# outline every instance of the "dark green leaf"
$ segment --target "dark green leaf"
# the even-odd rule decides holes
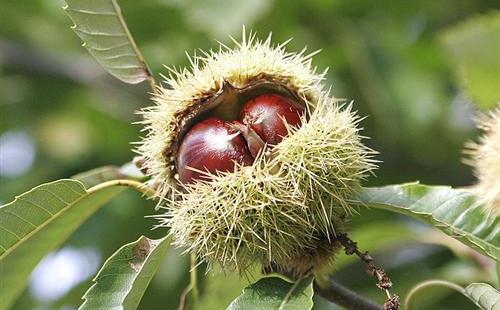
[[[234,297],[239,295],[245,287],[249,286],[253,282],[261,278],[261,270],[258,268],[252,268],[246,272],[246,276],[242,277],[237,273],[230,273],[224,272],[216,267],[207,274],[204,282],[204,286],[200,300],[200,302],[203,306],[204,310],[214,310],[225,309],[230,304]]]
[[[477,204],[475,196],[470,191],[459,189],[454,189],[444,186],[429,186],[414,183],[373,188],[366,188],[358,197],[361,204],[368,207],[379,208],[404,214],[426,222],[441,230],[452,237],[457,239],[481,252],[497,260],[500,260],[500,217],[493,215],[488,216],[483,210],[481,206]]]
[[[136,309],[146,289],[167,252],[169,245],[169,239],[165,238],[157,240],[152,240],[142,236],[137,241],[124,245],[106,261],[94,280],[95,284],[85,293],[84,298],[85,300],[79,309]]]
[[[112,186],[87,190],[78,180],[59,180],[54,182],[43,184],[19,196],[12,202],[0,207],[0,276],[2,288],[0,291],[1,309],[8,308],[25,287],[29,275],[33,269],[42,258],[51,251],[55,249],[70,236],[72,232],[101,206],[124,189],[122,187]]]
[[[312,277],[305,278],[293,283],[288,282],[278,277],[268,277],[260,280],[244,289],[242,294],[229,305],[228,309],[233,310],[241,310],[254,309],[269,310],[273,309],[280,310],[301,310],[312,309],[313,305],[312,299],[313,295]]]
[[[68,4],[63,8],[67,13],[74,23],[73,29],[83,41],[86,48],[95,58],[108,72],[124,82],[134,84],[139,83],[152,77],[139,50],[136,45],[132,36],[128,29],[118,4],[116,0],[64,0]]]

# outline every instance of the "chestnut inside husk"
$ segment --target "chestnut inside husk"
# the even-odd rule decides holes
[[[178,128],[178,133],[175,138],[170,158],[173,158],[177,178],[182,184],[191,183],[200,179],[209,180],[211,174],[219,172],[230,172],[238,165],[251,165],[260,152],[269,150],[287,135],[289,127],[300,126],[306,111],[303,101],[285,86],[263,79],[253,82],[241,88],[236,88],[225,80],[219,92],[198,102],[181,117]]]
[[[267,269],[300,276],[327,265],[336,248],[335,236],[344,230],[345,218],[354,211],[351,197],[360,190],[360,181],[377,166],[372,159],[374,152],[362,143],[357,125],[360,119],[350,105],[344,105],[330,94],[322,83],[326,72],[318,73],[312,65],[312,54],[287,52],[283,45],[272,46],[271,38],[261,41],[246,36],[233,50],[223,46],[219,51],[208,52],[190,59],[192,67],[188,69],[170,70],[171,74],[165,79],[166,87],[161,86],[153,98],[155,105],[143,110],[146,135],[138,150],[145,157],[144,166],[151,178],[147,183],[154,185],[165,214],[159,215],[161,226],[168,227],[174,244],[196,254],[210,265],[220,264],[223,269],[243,272],[257,261]],[[179,173],[179,153],[190,132],[205,122],[215,122],[226,139],[236,133],[238,144],[246,144],[236,156],[240,164],[226,167],[225,171],[206,174],[207,179],[189,183],[181,180]],[[251,102],[261,97],[282,97],[290,105],[303,112],[298,123],[286,129],[286,134],[274,134],[280,119],[272,117],[271,135],[256,124]],[[202,143],[212,148],[210,138]],[[187,147],[188,154],[197,148]],[[226,163],[233,163],[230,155]]]

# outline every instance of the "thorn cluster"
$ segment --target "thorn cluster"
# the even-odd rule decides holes
[[[166,211],[160,218],[160,226],[168,226],[175,244],[197,254],[209,263],[219,263],[223,268],[243,271],[255,262],[261,262],[263,266],[275,266],[279,270],[286,270],[292,265],[294,275],[302,274],[327,262],[336,247],[335,235],[343,231],[345,218],[354,211],[350,197],[360,189],[360,183],[369,172],[376,168],[373,151],[362,144],[358,126],[360,119],[352,110],[352,106],[341,103],[320,85],[325,73],[317,74],[311,64],[311,55],[306,55],[305,50],[297,54],[285,52],[284,44],[272,47],[270,37],[261,43],[251,34],[232,50],[224,46],[217,52],[204,53],[191,59],[192,70],[173,71],[166,81],[168,87],[160,89],[154,97],[155,105],[143,111],[146,136],[137,150],[145,159],[143,167],[151,177],[151,184],[157,185],[157,194]],[[261,79],[274,83],[287,90],[302,101],[307,111],[299,127],[287,126],[288,134],[279,144],[258,154],[250,166],[236,165],[234,171],[216,173],[190,184],[182,184],[175,179],[176,169],[172,154],[175,149],[175,140],[188,114],[219,94],[225,84],[240,88]]]
[[[483,114],[478,117],[478,126],[484,133],[479,139],[478,143],[467,143],[465,153],[470,156],[464,161],[473,167],[478,182],[475,188],[480,198],[480,201],[485,207],[486,212],[494,214],[500,214],[500,104],[494,109],[487,114]]]

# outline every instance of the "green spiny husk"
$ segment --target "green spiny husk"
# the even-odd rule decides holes
[[[336,247],[335,234],[344,230],[344,221],[353,211],[350,197],[360,189],[360,183],[367,173],[376,167],[372,158],[374,152],[362,144],[357,125],[360,119],[351,110],[351,105],[342,104],[323,89],[321,82],[324,74],[317,74],[311,64],[311,55],[284,52],[284,44],[272,48],[269,37],[265,42],[256,41],[251,35],[249,40],[244,39],[234,50],[226,48],[192,59],[193,69],[173,74],[167,81],[169,88],[161,88],[154,98],[156,105],[143,111],[147,134],[138,150],[145,158],[145,168],[151,177],[150,184],[155,184],[161,203],[166,209],[166,213],[159,217],[161,226],[168,226],[175,244],[196,253],[210,264],[218,263],[226,270],[244,270],[255,262],[297,276],[327,264]],[[209,180],[183,186],[175,178],[175,166],[171,155],[183,115],[197,104],[202,104],[219,93],[223,84],[228,82],[232,87],[243,88],[250,83],[254,83],[263,76],[268,81],[278,81],[281,87],[285,87],[304,103],[308,112],[299,128],[289,128],[289,133],[282,142],[257,157],[252,166],[237,167],[234,172],[217,173]]]

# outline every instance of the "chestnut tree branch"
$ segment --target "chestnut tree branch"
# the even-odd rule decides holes
[[[329,278],[327,281],[327,286],[322,287],[315,282],[314,285],[314,291],[321,296],[329,301],[341,306],[349,310],[383,310],[383,307],[364,297],[336,282]]]

